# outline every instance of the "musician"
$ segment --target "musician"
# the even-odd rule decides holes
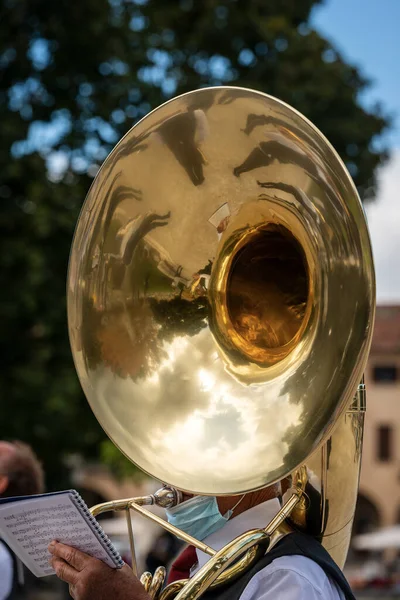
[[[320,544],[309,536],[296,532],[285,537],[248,572],[239,579],[226,587],[207,592],[203,597],[208,600],[355,600],[348,584],[340,570]],[[242,496],[213,497],[207,496],[185,496],[183,502],[167,512],[168,521],[215,549],[219,550],[237,536],[252,528],[263,528],[278,513],[280,506],[281,486],[277,484],[256,492],[248,493]],[[70,593],[75,600],[149,600],[149,596],[127,565],[120,570],[112,570],[103,563],[77,550],[53,541],[49,548],[52,555],[51,562],[59,578],[70,584]],[[168,582],[194,575],[208,560],[209,556],[189,546],[177,559],[170,570]]]
[[[44,476],[42,467],[32,449],[26,444],[16,441],[11,443],[0,440],[0,498],[29,495],[42,493],[44,488]],[[22,564],[5,544],[0,539],[0,600],[11,600],[23,597],[24,581],[24,569]]]

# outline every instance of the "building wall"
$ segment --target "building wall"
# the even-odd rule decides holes
[[[370,356],[367,369],[365,374],[367,390],[367,409],[365,423],[364,440],[360,486],[360,491],[377,509],[379,516],[379,526],[385,526],[399,523],[400,509],[400,354],[381,350],[375,345]],[[380,426],[388,426],[391,430],[388,460],[379,460],[379,430]],[[393,382],[382,382],[374,381],[374,370],[376,366],[391,366],[397,367],[397,380]]]

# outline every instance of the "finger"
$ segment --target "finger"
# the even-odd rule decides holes
[[[76,549],[61,543],[57,542],[51,542],[48,548],[49,551],[52,555],[62,559],[67,563],[73,567],[78,571],[82,571],[87,563],[87,562],[91,560],[91,557],[84,553]]]
[[[55,571],[58,578],[67,583],[74,585],[77,581],[79,575],[77,571],[63,560],[55,557],[52,557],[51,563]]]

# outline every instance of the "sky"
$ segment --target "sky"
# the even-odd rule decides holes
[[[362,103],[367,107],[379,102],[394,120],[390,131],[385,135],[384,140],[391,150],[391,161],[378,173],[379,185],[376,201],[366,208],[371,237],[377,277],[377,300],[379,304],[389,304],[400,303],[400,269],[396,260],[400,253],[400,199],[398,190],[400,189],[400,39],[399,34],[400,12],[400,0],[328,0],[314,11],[312,21],[314,26],[330,40],[346,59],[354,63],[372,83],[362,98]]]

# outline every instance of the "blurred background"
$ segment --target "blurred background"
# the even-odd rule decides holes
[[[400,270],[397,259],[400,252],[400,206],[397,195],[400,182],[400,83],[399,0],[87,0],[0,0],[0,356],[0,439],[18,439],[31,444],[45,467],[47,491],[77,487],[89,505],[106,500],[144,493],[157,487],[126,461],[105,436],[83,396],[72,361],[67,334],[65,286],[69,250],[80,207],[101,163],[123,134],[154,107],[178,94],[207,85],[238,85],[261,90],[288,102],[314,122],[336,148],[354,179],[367,212],[377,269],[378,311],[371,355],[366,375],[369,393],[362,475],[347,575],[361,596],[400,597]],[[138,551],[141,563],[154,564],[152,546],[160,531],[140,522],[134,524],[139,533]],[[123,552],[128,548],[117,518],[106,525]],[[52,584],[42,583],[44,597],[59,598],[63,591],[50,590]],[[171,540],[163,539],[164,558],[178,549]],[[379,530],[376,536],[358,536]]]

